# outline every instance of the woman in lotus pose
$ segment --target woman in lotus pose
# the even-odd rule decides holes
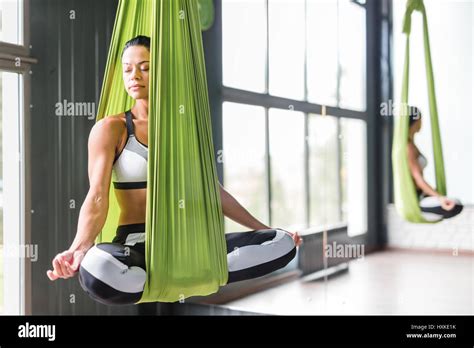
[[[463,206],[458,199],[445,197],[431,187],[425,180],[423,175],[423,171],[427,164],[427,160],[421,153],[415,144],[414,141],[415,134],[420,131],[422,124],[422,118],[419,109],[415,107],[410,107],[409,123],[408,156],[409,166],[412,177],[416,186],[422,212],[430,214],[435,214],[443,218],[450,218],[457,215],[462,211]]]
[[[69,249],[57,255],[52,262],[53,270],[48,270],[47,275],[52,282],[59,278],[67,279],[79,272],[79,280],[83,288],[93,299],[106,304],[135,304],[141,297],[146,277],[145,254],[145,227],[147,172],[148,106],[150,46],[150,37],[139,36],[127,42],[122,53],[123,79],[127,92],[136,102],[132,109],[124,113],[102,119],[93,126],[89,139],[89,162],[88,166],[90,189],[80,212],[77,234]],[[228,283],[262,276],[283,267],[293,259],[301,240],[297,233],[288,232],[278,228],[272,228],[259,221],[237,202],[238,201],[219,184],[223,211],[224,215],[252,230],[252,231],[225,234],[228,264]],[[104,226],[108,211],[109,188],[112,178],[117,199],[121,212],[116,235],[112,243],[100,243],[94,246],[94,241]]]

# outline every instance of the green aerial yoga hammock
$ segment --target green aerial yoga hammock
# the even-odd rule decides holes
[[[98,110],[97,121],[107,116],[121,113],[133,106],[133,100],[127,95],[122,78],[121,53],[126,41],[138,35],[151,36],[151,53],[148,128],[148,160],[146,222],[146,259],[147,279],[142,297],[139,302],[174,302],[191,296],[212,294],[227,283],[228,272],[226,246],[218,181],[212,139],[208,94],[197,0],[120,0],[112,36]],[[110,242],[115,236],[120,210],[111,185],[109,209],[106,224],[95,242]]]
[[[408,156],[407,152],[409,129],[408,104],[409,66],[409,43],[411,27],[411,17],[414,10],[422,12],[423,22],[425,59],[428,91],[432,138],[436,180],[436,190],[443,195],[446,195],[446,187],[444,165],[439,125],[432,64],[431,60],[429,40],[427,18],[423,0],[408,0],[403,26],[403,31],[406,35],[406,46],[403,81],[401,99],[401,114],[395,117],[394,134],[392,153],[395,205],[400,215],[410,222],[421,223],[436,222],[441,220],[428,220],[422,215],[418,200],[414,183],[408,165]]]

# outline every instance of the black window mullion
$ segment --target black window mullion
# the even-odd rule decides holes
[[[270,95],[223,86],[222,89],[222,94],[223,100],[236,103],[267,107],[268,108],[276,108],[288,110],[289,106],[292,106],[291,110],[298,111],[305,113],[310,113],[321,114],[321,110],[324,105],[320,104],[291,99]],[[358,111],[336,107],[326,106],[327,114],[336,117],[338,117],[367,120],[368,111]]]

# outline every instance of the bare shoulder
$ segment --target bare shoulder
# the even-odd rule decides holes
[[[418,150],[414,144],[409,142],[407,152],[408,150],[408,163],[411,169],[412,168],[418,168]]]
[[[108,131],[119,131],[126,127],[125,121],[125,117],[124,112],[120,114],[112,115],[104,117],[93,126],[93,129],[100,129],[98,128]]]
[[[418,154],[418,150],[415,144],[410,142],[409,141],[407,148],[409,156],[410,155],[416,157]]]
[[[123,113],[115,115],[107,116],[95,123],[91,130],[89,138],[91,142],[111,143],[116,144],[118,143],[123,134],[124,130],[126,130],[125,117]]]

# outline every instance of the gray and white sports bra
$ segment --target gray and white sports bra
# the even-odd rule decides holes
[[[420,153],[417,159],[418,162],[421,168],[421,169],[425,169],[425,168],[427,165],[427,160],[425,156],[424,156]]]
[[[115,158],[112,170],[112,179],[115,189],[139,189],[147,187],[147,169],[148,147],[137,140],[134,129],[133,120],[133,116],[130,110],[125,111],[127,132],[127,141],[123,149]]]

